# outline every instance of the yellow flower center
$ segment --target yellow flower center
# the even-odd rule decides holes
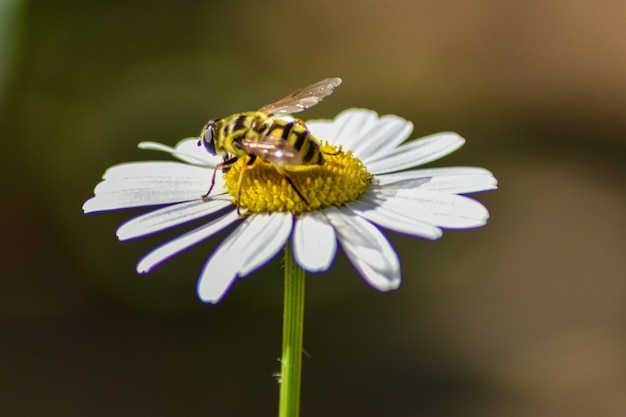
[[[293,184],[293,187],[284,175],[278,172],[274,166],[257,158],[252,166],[246,166],[249,158],[240,158],[224,175],[225,187],[234,198],[235,204],[253,213],[280,211],[289,211],[297,215],[305,212],[318,210],[331,206],[341,206],[357,199],[364,193],[373,178],[360,160],[352,155],[351,151],[344,152],[339,148],[324,144],[320,147],[324,160],[323,165],[302,165],[285,167],[284,170]],[[239,183],[242,168],[244,170],[240,190]],[[299,196],[298,192],[307,200],[305,201]]]

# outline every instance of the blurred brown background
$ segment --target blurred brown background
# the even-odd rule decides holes
[[[134,265],[141,255],[180,230],[124,244],[116,242],[114,229],[135,211],[83,216],[81,206],[108,165],[162,156],[135,149],[141,139],[171,143],[196,134],[207,119],[258,107],[312,81],[331,76],[341,76],[345,82],[326,102],[302,115],[306,118],[331,117],[346,107],[365,107],[406,117],[415,123],[414,138],[442,130],[456,130],[469,140],[464,148],[434,165],[475,165],[490,168],[501,182],[499,191],[476,196],[488,206],[493,216],[485,229],[448,232],[435,243],[389,233],[403,261],[403,286],[385,295],[368,287],[340,253],[331,271],[308,278],[302,416],[626,416],[626,289],[624,164],[626,153],[626,4],[622,1],[404,1],[216,2],[187,0],[174,2],[3,1],[0,5],[0,131],[3,145],[1,169],[3,183],[0,312],[0,416],[275,416],[278,388],[271,374],[279,369],[282,282],[279,258],[235,286],[219,306],[202,305],[195,296],[196,279],[204,261],[219,239],[214,239],[176,257],[146,276],[135,275]]]

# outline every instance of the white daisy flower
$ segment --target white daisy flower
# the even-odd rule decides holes
[[[145,206],[163,206],[124,223],[117,231],[118,238],[123,241],[144,236],[202,218],[208,220],[205,224],[163,244],[145,255],[136,266],[139,273],[147,273],[162,262],[231,225],[238,225],[208,258],[201,272],[197,288],[201,301],[217,303],[237,278],[246,276],[272,259],[291,238],[295,262],[308,272],[326,271],[334,260],[338,242],[356,269],[371,286],[382,291],[397,289],[401,280],[400,263],[395,250],[379,228],[428,239],[436,239],[442,236],[442,229],[466,229],[485,225],[489,211],[480,203],[462,195],[496,189],[497,181],[489,171],[475,167],[410,169],[437,160],[464,145],[464,139],[455,133],[440,133],[405,143],[413,129],[412,123],[394,115],[379,116],[372,110],[350,109],[341,113],[333,120],[314,120],[306,123],[312,134],[323,142],[324,165],[296,167],[288,172],[290,177],[307,199],[306,204],[273,168],[259,160],[247,172],[238,198],[237,179],[241,165],[232,166],[223,176],[217,175],[215,186],[206,200],[201,198],[209,189],[215,165],[222,161],[197,145],[198,138],[183,139],[173,148],[153,142],[141,142],[138,147],[169,153],[180,161],[158,161],[125,163],[109,168],[82,209],[87,213]],[[243,217],[237,214],[237,205],[242,207]]]

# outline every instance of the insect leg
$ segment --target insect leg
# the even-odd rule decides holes
[[[294,190],[300,198],[307,206],[309,205],[308,201],[298,189],[289,176],[285,176],[285,177],[290,185]]]
[[[343,151],[337,150],[336,150],[332,152],[327,151],[320,149],[320,152],[323,154],[332,155],[336,155],[343,154]]]
[[[232,165],[239,159],[236,156],[229,159],[225,157],[223,162],[216,164],[216,165],[213,172],[212,177],[211,185],[207,193],[201,196],[202,200],[206,200],[214,187],[215,184],[216,174],[219,169],[227,170]]]
[[[306,205],[309,205],[308,201],[304,196],[298,189],[293,181],[285,170],[277,166],[274,166],[274,167],[278,173],[282,175],[300,198]]]

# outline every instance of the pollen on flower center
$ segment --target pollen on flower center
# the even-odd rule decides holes
[[[289,211],[297,215],[305,212],[318,210],[331,206],[341,206],[357,199],[364,193],[373,178],[360,160],[354,156],[351,151],[345,152],[340,148],[324,144],[321,149],[324,160],[323,165],[298,165],[283,168],[297,189],[305,197],[306,202],[302,200],[287,178],[276,170],[274,166],[257,158],[253,165],[247,167],[248,158],[239,159],[224,175],[225,187],[234,198],[235,203],[253,213],[280,211]],[[245,169],[240,190],[239,185],[241,169]]]

